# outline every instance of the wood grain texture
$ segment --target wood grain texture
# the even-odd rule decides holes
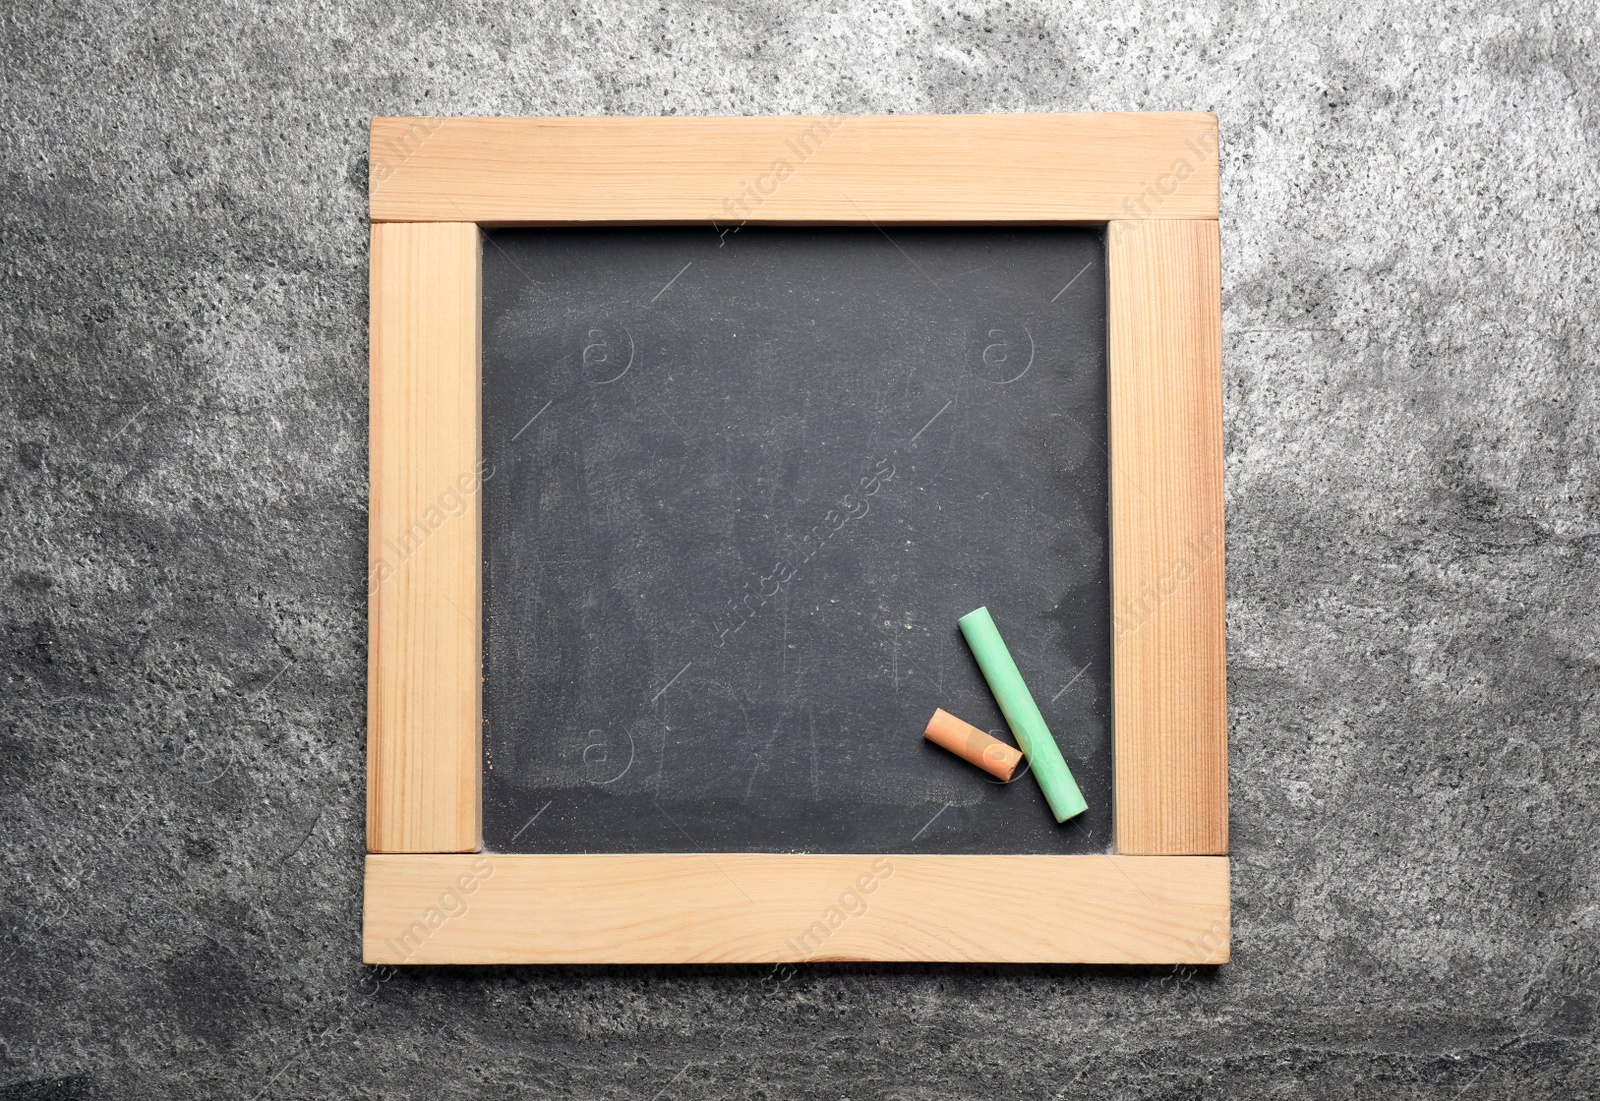
[[[1210,113],[1103,113],[963,116],[464,118],[373,118],[371,126],[369,193],[373,221],[470,221],[486,224],[697,222],[899,223],[910,222],[1093,222],[1119,218],[1174,219],[1218,217],[1217,119]]]
[[[481,847],[480,409],[480,233],[474,224],[374,225],[371,238],[368,760],[368,848],[380,852],[464,852]]]
[[[765,855],[761,854],[370,856],[366,860],[363,959],[372,964],[451,964],[707,962],[744,963],[814,960],[1220,964],[1229,960],[1229,861],[1218,857]]]
[[[1228,836],[1221,358],[1220,243],[1216,221],[1113,222],[1108,228],[1114,725],[1117,852],[1127,854],[1214,854],[1227,852]]]

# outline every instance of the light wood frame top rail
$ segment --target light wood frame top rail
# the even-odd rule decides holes
[[[873,223],[1089,223],[1123,219],[1216,219],[1219,204],[1217,123],[1209,112],[1017,115],[509,118],[378,118],[371,121],[370,198],[372,221],[474,222],[482,225],[699,222]]]

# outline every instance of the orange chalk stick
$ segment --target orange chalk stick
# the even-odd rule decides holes
[[[925,730],[924,737],[1003,781],[1010,781],[1023,756],[1019,750],[994,738],[987,733],[940,709],[936,709]]]

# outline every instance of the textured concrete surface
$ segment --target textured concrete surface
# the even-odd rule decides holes
[[[140,6],[88,1],[13,5],[4,13],[0,334],[0,627],[4,668],[0,770],[0,1098],[195,1097],[1571,1097],[1600,1092],[1595,1056],[1600,749],[1597,745],[1597,233],[1600,229],[1600,49],[1591,5],[1372,3],[1312,7],[1073,4],[669,7],[404,4],[355,13],[320,4]],[[371,972],[357,962],[364,702],[366,119],[375,114],[934,112],[1210,108],[1222,117],[1235,962],[1219,971],[821,966],[777,984],[756,968]]]

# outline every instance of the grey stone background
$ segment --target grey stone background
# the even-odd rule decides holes
[[[945,5],[513,6],[139,5],[92,1],[11,5],[4,13],[0,465],[3,730],[0,752],[0,1097],[618,1097],[1575,1097],[1600,1090],[1595,1058],[1600,749],[1597,745],[1597,266],[1600,45],[1590,4]],[[1219,970],[824,966],[763,986],[763,968],[413,970],[383,983],[357,959],[363,800],[367,118],[377,114],[960,112],[1173,108],[1216,110],[1222,129],[1235,962]]]

